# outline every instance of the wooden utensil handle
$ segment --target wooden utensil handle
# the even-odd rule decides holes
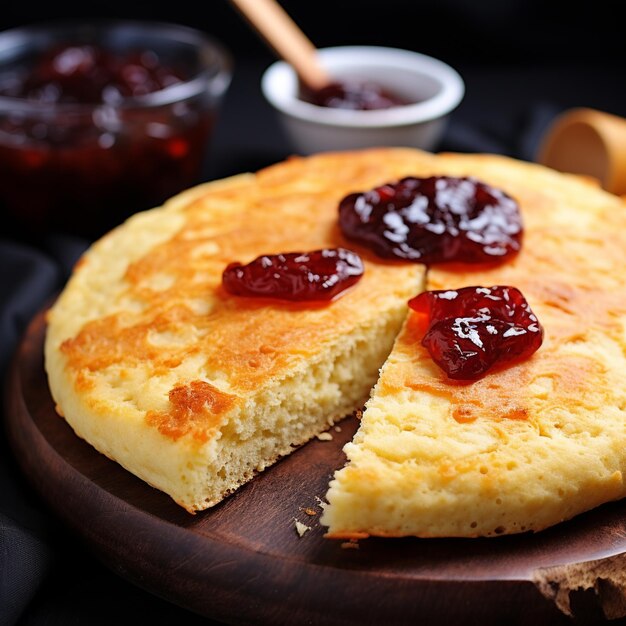
[[[327,72],[319,63],[316,57],[316,48],[275,0],[230,0],[234,4],[277,53],[282,58],[294,67],[302,82],[312,89],[319,89],[330,82],[330,78]]]

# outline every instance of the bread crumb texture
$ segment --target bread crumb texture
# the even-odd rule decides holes
[[[329,441],[333,440],[333,437],[331,433],[327,432],[322,432],[317,435],[317,439],[321,441]]]
[[[307,531],[311,530],[311,527],[308,526],[294,518],[294,524],[296,531],[300,538],[302,538]]]

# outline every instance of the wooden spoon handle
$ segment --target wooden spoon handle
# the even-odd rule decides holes
[[[316,57],[315,48],[311,42],[275,0],[230,0],[234,4],[277,53],[282,58],[294,67],[302,82],[308,87],[315,90],[327,85],[331,80],[327,72],[319,63]]]

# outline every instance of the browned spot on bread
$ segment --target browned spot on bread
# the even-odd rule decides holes
[[[88,376],[85,370],[79,370],[76,376],[75,383],[76,390],[86,392],[87,391],[92,390],[95,386],[93,379]]]
[[[493,419],[524,420],[528,419],[530,410],[522,406],[517,406],[509,400],[503,400],[499,406],[497,402],[482,400],[461,404],[451,406],[452,417],[459,423],[467,423],[472,422],[480,417],[484,417]]]
[[[149,361],[154,368],[153,375],[178,366],[185,356],[195,353],[198,349],[193,345],[187,345],[165,349],[161,346],[151,344],[148,338],[149,331],[158,332],[176,331],[177,327],[193,323],[191,311],[183,305],[171,307],[163,312],[132,324],[126,325],[122,315],[112,315],[87,323],[76,337],[64,341],[61,345],[61,350],[67,357],[72,367],[77,371],[85,369],[94,372],[118,363],[131,364]]]
[[[210,432],[220,425],[223,414],[231,408],[235,399],[232,395],[226,394],[207,382],[198,380],[194,380],[187,384],[176,385],[169,391],[170,410],[165,412],[150,411],[146,416],[147,422],[158,429],[162,434],[176,440],[192,431],[195,439],[205,443],[209,438]]]
[[[502,416],[507,419],[518,420],[524,420],[528,419],[529,415],[529,409],[522,407],[512,407]]]
[[[478,416],[475,411],[471,406],[462,405],[460,406],[452,407],[452,415],[455,420],[460,423],[467,423],[472,422],[476,420]]]

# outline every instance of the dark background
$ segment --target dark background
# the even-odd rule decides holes
[[[557,0],[438,0],[434,2],[415,0],[283,0],[282,4],[318,47],[351,44],[369,44],[404,48],[435,56],[456,67],[466,82],[466,97],[452,118],[452,127],[440,148],[465,151],[485,150],[532,160],[539,136],[555,112],[575,106],[587,106],[626,116],[626,40],[622,22],[615,13],[618,2],[608,0],[574,3]],[[118,17],[175,22],[198,28],[221,40],[233,54],[236,66],[234,80],[223,108],[205,178],[221,177],[246,169],[254,169],[284,158],[291,151],[268,105],[263,101],[258,86],[262,70],[275,58],[226,0],[205,0],[201,2],[149,2],[93,1],[77,9],[74,2],[5,2],[0,15],[0,29],[51,19],[100,18]]]
[[[441,148],[464,151],[490,151],[532,160],[540,138],[556,113],[574,106],[588,106],[626,117],[626,41],[623,24],[614,13],[619,3],[606,0],[580,3],[535,0],[427,1],[378,0],[283,0],[283,4],[318,47],[349,44],[386,45],[414,50],[440,58],[454,66],[466,81],[466,98],[453,115]],[[0,592],[14,595],[0,595],[0,625],[20,619],[21,624],[207,623],[136,588],[109,573],[51,517],[20,476],[4,442],[0,441]],[[216,129],[204,178],[221,177],[244,170],[253,170],[284,158],[292,151],[268,105],[262,99],[258,86],[262,71],[274,58],[225,0],[206,0],[200,2],[92,2],[79,6],[63,2],[34,3],[14,0],[3,3],[0,13],[0,30],[50,19],[115,17],[174,22],[196,27],[218,38],[234,54],[235,74]],[[17,337],[30,317],[63,282],[72,262],[85,246],[83,241],[56,237],[35,247],[20,242],[19,233],[0,235],[0,305],[1,375]]]
[[[623,25],[615,13],[619,4],[610,0],[575,3],[560,0],[483,0],[476,2],[461,0],[422,1],[418,0],[282,0],[282,4],[318,47],[353,44],[390,45],[435,55],[450,63],[460,64],[473,63],[498,66],[534,64],[544,66],[547,62],[589,63],[613,61],[617,64],[624,60]],[[267,59],[271,58],[262,44],[250,36],[249,30],[225,0],[205,0],[201,2],[130,2],[94,0],[77,8],[76,2],[12,2],[4,4],[0,20],[2,29],[45,20],[90,17],[120,17],[169,21],[189,25],[214,35],[227,44],[238,60],[245,60],[251,57]]]

